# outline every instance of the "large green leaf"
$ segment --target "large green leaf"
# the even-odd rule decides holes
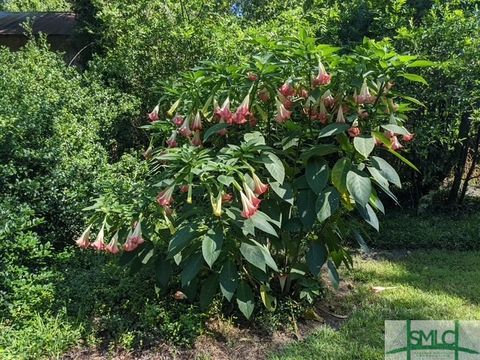
[[[386,161],[382,158],[374,156],[370,159],[374,168],[377,169],[380,174],[381,175],[390,182],[400,188],[401,188],[402,185],[399,177],[395,169]]]
[[[297,204],[299,213],[300,219],[302,223],[306,229],[310,229],[313,225],[315,221],[316,217],[316,210],[315,208],[317,195],[313,191],[309,190],[301,190],[299,192]]]
[[[438,64],[434,62],[426,60],[417,60],[407,64],[407,67],[428,67],[435,66]]]
[[[282,161],[276,155],[272,153],[268,153],[268,154],[264,160],[264,164],[266,168],[270,174],[275,180],[281,184],[283,184],[285,177],[285,170]]]
[[[329,277],[335,289],[338,289],[340,280],[340,278],[334,263],[330,260],[329,259],[327,263],[328,273]]]
[[[240,251],[243,256],[249,263],[258,268],[264,272],[266,272],[266,263],[264,255],[262,250],[260,246],[256,245],[252,245],[245,243],[241,243]]]
[[[375,139],[371,136],[358,136],[360,137],[355,137],[353,141],[355,149],[360,153],[363,157],[368,158],[368,157],[375,147]]]
[[[254,308],[254,296],[252,291],[250,287],[243,279],[240,283],[236,293],[237,301],[238,306],[243,315],[248,319],[250,318],[253,312]]]
[[[379,223],[378,218],[375,212],[372,207],[368,203],[365,207],[359,206],[357,206],[357,209],[365,221],[373,227],[378,231],[379,231]]]
[[[338,191],[333,187],[328,187],[320,194],[317,200],[316,205],[317,217],[320,222],[324,221],[332,215],[338,209],[340,204]]]
[[[386,124],[381,127],[388,131],[391,131],[396,134],[407,135],[409,135],[410,134],[408,130],[405,127],[396,125],[394,124]]]
[[[428,85],[427,81],[421,76],[416,74],[406,73],[404,73],[399,75],[411,81],[417,82],[421,83],[425,85]]]
[[[185,248],[196,235],[196,233],[191,227],[187,226],[177,230],[174,236],[171,240],[169,244],[167,252],[168,252],[168,258],[172,258]]]
[[[220,254],[222,248],[223,240],[223,232],[221,227],[216,227],[211,229],[203,236],[202,247],[202,253],[205,260],[211,269],[216,260],[217,260]]]
[[[230,302],[238,286],[238,273],[237,268],[235,264],[232,260],[229,259],[225,261],[222,267],[219,278],[220,288],[223,295]]]
[[[329,178],[330,172],[327,162],[324,160],[316,157],[312,157],[307,161],[306,168],[306,172],[305,176],[310,187],[315,193],[319,194],[323,190],[327,183]]]
[[[372,188],[371,187],[371,182],[368,176],[364,172],[357,170],[350,170],[347,174],[347,189],[354,199],[359,205],[364,206],[368,203]]]
[[[273,236],[278,237],[276,230],[273,227],[269,222],[270,218],[264,213],[260,211],[257,211],[256,214],[249,219],[253,224],[255,227],[264,232]]]
[[[344,132],[350,128],[350,124],[340,123],[333,123],[326,126],[322,129],[321,130],[319,134],[319,138],[327,137],[339,134]]]
[[[203,139],[203,142],[206,142],[209,138],[212,135],[216,133],[221,130],[226,129],[228,126],[228,124],[224,123],[219,123],[210,127],[205,131]]]
[[[200,305],[201,309],[206,310],[211,304],[214,298],[217,293],[219,285],[218,274],[214,273],[209,276],[204,282],[201,289],[200,294]]]
[[[272,256],[267,246],[263,245],[258,242],[254,240],[250,240],[255,244],[261,249],[264,256],[266,265],[270,267],[273,270],[277,272],[279,271],[275,261]]]
[[[290,184],[286,182],[282,184],[281,184],[277,182],[270,182],[270,185],[272,189],[280,198],[289,203],[293,206],[294,201],[293,192]]]
[[[300,155],[300,159],[304,161],[308,160],[309,158],[313,156],[317,156],[319,157],[327,155],[338,152],[338,147],[334,145],[330,144],[318,144],[304,152]]]
[[[325,263],[327,259],[328,253],[326,248],[324,244],[317,242],[312,242],[308,251],[306,255],[306,261],[309,269],[311,273],[315,276],[319,275],[322,267]]]
[[[346,180],[347,174],[351,168],[351,161],[347,158],[342,158],[337,161],[332,170],[331,179],[333,184],[341,194],[345,193],[347,191]]]
[[[182,265],[183,269],[181,273],[181,279],[182,287],[185,287],[189,285],[191,280],[193,280],[201,269],[203,262],[203,258],[201,254],[197,253],[192,255],[187,259],[185,261]]]

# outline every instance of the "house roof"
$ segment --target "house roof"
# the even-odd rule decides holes
[[[0,12],[0,35],[17,35],[24,34],[25,30],[22,25],[29,20],[33,22],[33,33],[41,32],[48,35],[69,35],[73,34],[74,27],[76,22],[74,13],[60,12]]]

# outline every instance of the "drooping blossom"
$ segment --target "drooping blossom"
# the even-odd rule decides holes
[[[323,101],[320,101],[319,108],[318,112],[315,112],[313,115],[313,119],[316,120],[317,120],[323,124],[326,124],[328,121],[328,113],[325,106]]]
[[[221,217],[222,215],[222,191],[219,191],[218,195],[215,198],[212,193],[211,198],[210,198],[213,211],[213,214],[218,217]]]
[[[278,99],[284,106],[287,110],[291,110],[293,103],[289,98],[284,96],[284,95],[279,92],[278,93]]]
[[[202,140],[200,135],[200,131],[195,131],[192,139],[191,142],[193,146],[202,146]]]
[[[132,251],[136,249],[137,247],[143,243],[144,243],[144,240],[142,236],[141,224],[140,220],[136,222],[134,230],[128,236],[126,241],[124,245],[124,250],[128,252],[128,251]]]
[[[289,119],[290,119],[292,112],[286,109],[286,108],[277,98],[276,102],[277,108],[277,112],[276,121],[281,124],[285,122]]]
[[[180,186],[180,192],[183,193],[187,193],[189,188],[189,185],[185,184],[185,185]]]
[[[247,118],[251,115],[251,113],[249,109],[250,98],[249,94],[247,94],[242,102],[233,115],[232,118],[233,123],[234,123],[238,125],[242,125],[246,123],[247,122]]]
[[[399,149],[403,148],[403,146],[399,141],[397,137],[398,136],[393,136],[390,138],[391,144],[391,149],[395,150],[399,150]]]
[[[173,185],[164,190],[159,193],[156,198],[157,203],[161,206],[169,206],[171,203],[173,199],[172,194],[173,196],[174,187]]]
[[[254,183],[254,193],[258,195],[262,195],[264,193],[268,191],[270,185],[262,183],[258,176],[254,173],[253,172],[252,176]]]
[[[148,115],[149,120],[150,122],[154,122],[159,120],[159,105],[157,105]]]
[[[89,247],[90,245],[89,239],[92,225],[89,225],[84,231],[80,237],[75,241],[78,246],[83,249],[85,249]]]
[[[192,131],[198,131],[202,129],[203,128],[201,118],[200,112],[198,110],[193,121],[191,128]]]
[[[243,188],[244,192],[248,199],[257,209],[261,202],[261,201],[248,185],[245,181],[243,184]]]
[[[191,136],[192,132],[190,128],[190,124],[189,116],[186,116],[183,123],[180,127],[178,131],[182,136],[187,137]]]
[[[222,120],[222,119],[228,124],[232,124],[232,113],[230,110],[230,99],[227,97],[221,107],[216,107],[214,111],[214,115],[219,119]]]
[[[118,235],[119,237],[118,230],[114,235],[109,243],[105,246],[105,250],[110,253],[115,254],[117,254],[120,250],[118,244]]]
[[[402,138],[403,141],[408,142],[412,141],[414,139],[415,135],[415,134],[412,133],[412,134],[403,135]]]
[[[247,78],[251,81],[254,81],[258,80],[258,75],[256,73],[252,72],[248,72],[247,74]]]
[[[390,130],[388,130],[384,132],[384,134],[387,138],[391,138],[395,136],[395,132]]]
[[[183,300],[187,298],[187,296],[181,291],[176,291],[174,295],[174,299],[177,300]]]
[[[361,133],[361,132],[360,128],[356,127],[357,126],[352,126],[352,127],[348,129],[348,133],[350,137],[356,137],[360,135]]]
[[[284,96],[287,97],[293,96],[295,93],[295,91],[290,81],[287,81],[280,87],[278,91]]]
[[[364,80],[359,94],[355,98],[356,103],[359,104],[372,104],[376,101],[376,97],[370,94],[370,91],[368,86],[366,80]]]
[[[344,117],[342,105],[340,105],[338,109],[336,120],[336,123],[345,123],[345,117]]]
[[[261,101],[265,103],[269,101],[270,97],[270,94],[267,88],[263,87],[258,93],[258,96]]]
[[[252,204],[252,203],[242,191],[240,193],[243,209],[240,215],[247,219],[253,216],[257,211],[257,207]]]
[[[301,88],[298,94],[301,98],[307,99],[309,95],[309,93],[307,89],[303,88]]]
[[[96,239],[91,245],[92,248],[99,251],[103,251],[105,248],[104,235],[104,231],[105,223],[103,223],[98,234]]]
[[[175,126],[179,127],[183,124],[184,120],[184,117],[180,115],[179,116],[178,114],[173,117],[172,121]]]
[[[233,195],[230,193],[223,193],[222,198],[222,202],[225,203],[231,203],[233,199]]]
[[[173,130],[170,137],[166,140],[166,143],[169,148],[173,148],[177,147],[177,140],[176,142],[177,131],[175,130]]]
[[[328,108],[330,108],[334,106],[335,104],[335,100],[330,91],[331,90],[327,90],[322,96],[322,98],[324,105]]]
[[[388,110],[393,112],[397,112],[399,108],[399,106],[398,104],[394,102],[394,100],[390,98],[389,100],[388,98]]]
[[[314,80],[313,81],[313,85],[315,86],[319,86],[328,85],[331,81],[331,75],[327,73],[324,66],[320,60],[319,59],[318,69],[318,73]]]

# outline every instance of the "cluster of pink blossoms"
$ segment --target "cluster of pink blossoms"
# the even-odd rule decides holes
[[[133,251],[145,241],[142,237],[140,220],[138,221],[130,232],[122,247],[119,243],[119,236],[118,231],[115,233],[109,243],[105,243],[105,222],[102,226],[94,242],[90,243],[91,224],[76,241],[76,244],[83,249],[91,248],[98,251],[102,251],[114,254],[118,254],[123,247],[123,251]]]

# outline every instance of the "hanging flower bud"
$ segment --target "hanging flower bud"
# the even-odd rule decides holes
[[[394,102],[394,100],[390,98],[389,100],[388,98],[388,110],[392,112],[397,112],[399,108],[399,106],[398,104]]]
[[[189,185],[185,185],[187,184],[180,186],[180,192],[183,193],[187,193],[189,188]]]
[[[77,245],[78,246],[83,249],[85,249],[89,247],[90,245],[89,238],[92,225],[89,225],[84,231],[80,237],[75,241]]]
[[[223,119],[226,123],[231,124],[232,124],[232,113],[230,110],[230,101],[228,97],[227,98],[224,102],[220,108],[216,108],[214,112],[215,116],[216,116],[220,119]]]
[[[169,148],[173,148],[177,147],[177,140],[176,142],[177,131],[175,130],[173,130],[171,136],[166,140],[166,144],[167,144]]]
[[[186,116],[183,123],[181,126],[178,131],[182,136],[187,137],[191,136],[192,132],[190,128],[189,120],[189,116]]]
[[[356,127],[352,127],[348,129],[348,132],[349,136],[353,138],[354,137],[360,136],[361,132],[360,128]]]
[[[214,215],[218,217],[221,217],[222,215],[222,191],[219,191],[219,192],[216,198],[213,197],[213,195],[211,195],[211,203]]]
[[[184,117],[180,115],[177,114],[172,120],[173,124],[178,127],[179,127],[183,124],[184,120]]]
[[[119,237],[118,230],[114,235],[111,240],[105,248],[106,251],[113,254],[117,254],[120,250],[119,251],[118,240],[118,235]]]
[[[153,151],[153,149],[152,145],[149,145],[149,146],[145,152],[144,151],[143,155],[146,160],[148,160],[152,158]]]
[[[336,123],[345,123],[345,117],[344,117],[342,105],[340,104],[339,108],[338,109],[336,120]]]
[[[260,195],[268,191],[270,185],[262,183],[261,181],[255,173],[253,173],[252,176],[254,183],[254,190],[255,194]]]
[[[290,119],[292,112],[286,109],[284,105],[278,99],[276,100],[277,108],[277,112],[276,121],[281,124],[285,122],[289,119]]]
[[[124,250],[127,251],[132,251],[135,249],[144,242],[144,240],[142,236],[141,224],[140,220],[136,222],[135,227],[132,233],[130,233],[124,245]]]
[[[169,206],[171,203],[173,199],[172,197],[174,189],[174,187],[173,185],[159,193],[156,198],[157,203],[161,206]]]
[[[260,206],[261,201],[255,194],[249,186],[244,182],[243,185],[244,192],[248,199],[254,206],[258,208],[259,204]]]
[[[298,95],[299,95],[299,97],[306,99],[308,98],[309,94],[308,90],[304,88],[301,88]]]
[[[198,131],[202,129],[203,128],[201,118],[199,111],[197,111],[192,125],[191,128],[192,131]]]
[[[254,81],[258,80],[258,75],[256,73],[252,72],[248,72],[247,74],[247,78],[251,81]]]
[[[251,202],[243,192],[240,192],[241,200],[243,208],[242,213],[241,211],[241,216],[248,219],[249,218],[253,216],[257,211],[257,207],[252,204]]]
[[[283,95],[279,92],[278,93],[278,99],[284,106],[287,110],[291,110],[293,104],[291,100]]]
[[[376,101],[376,97],[370,94],[370,91],[365,78],[361,88],[360,93],[355,99],[357,104],[372,104]]]
[[[233,195],[229,193],[224,193],[222,196],[222,202],[225,203],[231,203],[233,199]]]
[[[292,96],[295,94],[295,91],[290,81],[286,81],[279,89],[279,91],[283,96],[287,97]]]
[[[331,75],[327,73],[321,61],[319,59],[318,70],[318,74],[313,81],[313,86],[319,86],[328,85],[331,81]]]
[[[322,98],[324,105],[328,108],[330,108],[334,106],[335,104],[335,100],[330,91],[331,90],[327,90],[322,96]]]
[[[232,118],[233,123],[237,124],[238,125],[242,125],[246,123],[247,121],[247,117],[251,114],[249,110],[249,106],[250,100],[249,94],[247,94],[242,102],[236,111]]]
[[[150,122],[154,122],[159,120],[159,105],[157,105],[152,111],[152,112],[148,114],[148,117]]]
[[[258,96],[261,101],[265,103],[269,101],[270,97],[270,94],[267,88],[263,87],[258,93]]]
[[[394,150],[398,150],[402,148],[403,148],[403,146],[399,141],[397,137],[398,136],[393,136],[390,138],[391,144],[391,148]]]
[[[402,138],[403,141],[408,142],[412,141],[414,139],[415,135],[415,134],[412,133],[412,134],[403,135]]]
[[[384,134],[387,138],[391,138],[395,136],[395,132],[391,131],[392,130],[388,130],[384,132]]]
[[[196,147],[202,146],[202,140],[200,135],[200,131],[196,131],[194,134],[193,138],[192,138],[191,142],[193,146],[198,146]]]
[[[91,244],[92,248],[96,249],[94,250],[102,251],[105,249],[104,236],[104,231],[105,223],[103,223],[101,228],[94,243]]]

